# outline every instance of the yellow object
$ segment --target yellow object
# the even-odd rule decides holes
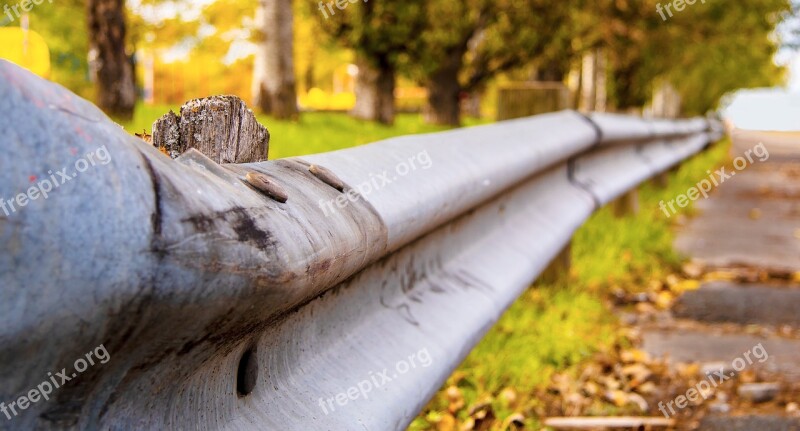
[[[43,37],[31,30],[24,30],[19,27],[0,27],[0,58],[7,60],[29,70],[35,74],[45,78],[49,77],[51,68],[49,49]]]
[[[313,88],[306,94],[300,96],[300,104],[304,109],[318,110],[347,111],[352,109],[355,105],[355,94],[350,92],[334,93],[329,93],[317,88]]]

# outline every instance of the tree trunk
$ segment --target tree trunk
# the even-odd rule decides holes
[[[659,118],[676,118],[680,115],[681,99],[680,95],[670,83],[663,81],[657,84],[653,95],[651,111],[654,117]]]
[[[386,62],[375,68],[367,59],[361,58],[357,60],[359,70],[355,84],[356,103],[350,114],[356,118],[374,121],[384,124],[390,125],[394,123],[395,113],[395,104],[394,93],[396,81],[395,70]]]
[[[596,59],[593,51],[589,51],[583,55],[581,73],[581,89],[580,110],[584,112],[590,112],[595,110],[595,101],[596,93],[595,89],[596,81]]]
[[[262,39],[255,59],[253,83],[253,103],[265,113],[270,114],[279,119],[296,119],[298,114],[295,73],[293,55],[293,23],[292,0],[261,0],[256,15],[256,22],[261,25]]]
[[[608,92],[607,77],[608,70],[607,67],[607,56],[605,50],[602,48],[598,48],[595,53],[595,101],[595,112],[607,112],[607,106]]]
[[[554,61],[551,61],[544,64],[543,66],[536,68],[531,78],[535,81],[546,82],[563,82],[566,77],[566,72],[562,66]]]
[[[87,16],[89,43],[90,69],[95,83],[97,104],[109,115],[117,119],[128,120],[132,118],[136,99],[133,69],[125,47],[126,29],[124,0],[87,0]]]
[[[431,124],[455,126],[460,126],[460,97],[461,87],[457,78],[463,62],[463,51],[458,50],[452,53],[429,78],[427,86],[428,92],[428,105],[426,115],[427,122]]]

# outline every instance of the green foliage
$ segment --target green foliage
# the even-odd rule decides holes
[[[45,2],[33,8],[30,13],[30,29],[35,31],[42,35],[46,41],[50,50],[51,62],[51,79],[65,86],[83,97],[91,98],[93,93],[92,84],[89,77],[88,58],[88,42],[85,6],[85,0],[64,0],[51,3]],[[19,21],[15,21],[14,25],[19,25]]]
[[[452,0],[429,1],[429,8],[436,8],[428,14],[437,18],[431,21],[423,34],[424,48],[421,57],[423,66],[429,73],[446,65],[448,53],[463,51],[464,64],[459,77],[462,90],[469,91],[482,88],[499,74],[533,63],[542,63],[553,58],[555,53],[569,51],[572,37],[569,33],[571,12],[575,5],[575,1],[554,2],[543,0],[482,0],[459,2],[460,8],[449,7]],[[456,24],[456,28],[438,25],[442,19]]]
[[[784,71],[774,64],[773,58],[778,49],[780,40],[776,38],[774,32],[779,23],[787,16],[791,9],[789,0],[749,0],[745,2],[708,2],[704,5],[698,4],[676,15],[668,22],[681,29],[671,32],[668,46],[673,48],[669,57],[661,59],[670,63],[667,76],[683,96],[685,112],[690,115],[703,113],[716,107],[719,100],[725,93],[741,88],[773,86],[783,81]]]
[[[327,6],[331,0],[325,0],[318,4],[314,4],[313,13],[321,29],[344,47],[352,49],[375,67],[396,69],[402,64],[407,64],[410,60],[408,54],[417,50],[419,42],[418,34],[425,20],[424,0],[406,0],[401,2],[385,1],[374,1],[350,3],[346,1],[347,7],[340,11],[334,4],[332,12]],[[320,6],[323,10],[317,10],[316,6]]]
[[[780,42],[775,38],[774,30],[791,12],[790,0],[749,0],[741,2],[709,2],[686,5],[683,11],[672,10],[673,16],[659,14],[657,6],[665,7],[669,2],[662,0],[639,0],[624,2],[613,0],[586,1],[583,12],[578,14],[580,24],[577,36],[580,46],[586,48],[605,47],[609,57],[610,71],[610,98],[612,105],[621,110],[643,106],[651,97],[654,82],[662,78],[667,79],[682,95],[685,115],[703,114],[716,107],[719,100],[725,93],[741,88],[770,86],[780,83],[784,72],[772,62]]]

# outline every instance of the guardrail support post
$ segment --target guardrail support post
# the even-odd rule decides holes
[[[564,247],[554,258],[542,273],[538,279],[538,282],[544,284],[551,284],[556,282],[569,276],[572,261],[571,254],[571,249],[572,243],[571,241],[564,246]]]
[[[667,187],[669,183],[669,177],[670,171],[665,171],[657,174],[653,177],[653,182],[655,186],[659,189],[663,189]]]
[[[639,195],[638,188],[631,190],[612,202],[612,209],[615,217],[621,218],[630,215],[634,215],[638,213],[639,209]]]

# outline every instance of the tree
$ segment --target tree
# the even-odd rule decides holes
[[[774,85],[781,79],[781,71],[772,61],[778,45],[773,36],[776,26],[790,10],[789,0],[752,0],[742,3],[698,3],[687,5],[680,11],[672,10],[672,16],[658,9],[661,0],[640,0],[625,2],[613,0],[585,0],[577,12],[578,30],[575,34],[579,52],[586,53],[601,48],[608,54],[609,99],[613,110],[622,111],[641,108],[651,100],[655,86],[661,82],[677,89],[683,101],[683,113],[689,115],[704,114],[707,110],[715,108],[719,100],[725,93],[744,87]]]
[[[427,3],[429,21],[420,38],[422,42],[418,56],[422,66],[420,79],[428,90],[427,120],[431,123],[456,126],[460,125],[460,95],[478,89],[499,74],[545,58],[553,50],[569,44],[569,35],[563,31],[569,23],[569,13],[574,2],[568,1],[554,3],[543,0],[466,0],[462,1],[446,0],[432,0]],[[442,26],[440,22],[447,22],[448,26]]]
[[[780,41],[776,36],[775,31],[780,22],[791,12],[790,0],[751,0],[743,3],[711,3],[695,5],[686,15],[674,17],[677,29],[671,35],[670,42],[681,50],[673,50],[668,59],[662,58],[658,65],[665,71],[664,75],[680,93],[684,101],[683,112],[688,115],[701,114],[716,108],[720,98],[727,93],[741,88],[773,86],[783,82],[785,70],[775,64],[774,60]]]
[[[126,49],[126,25],[124,0],[87,0],[87,21],[88,27],[90,68],[95,84],[97,105],[111,116],[121,120],[128,120],[132,118],[136,99],[133,62]]]
[[[87,61],[88,47],[87,31],[74,31],[75,28],[86,28],[87,15],[84,0],[65,0],[59,3],[57,7],[34,7],[30,13],[30,28],[43,36],[47,42],[51,55],[51,70],[50,79],[63,85],[86,99],[93,99],[92,85],[88,78],[88,65]]]
[[[355,4],[346,3],[346,8],[331,7],[323,2],[319,3],[319,12],[315,11],[322,29],[343,46],[354,50],[359,71],[356,77],[356,105],[351,114],[358,118],[376,121],[385,124],[392,124],[395,116],[395,104],[394,93],[398,70],[409,63],[419,43],[418,35],[425,26],[424,0],[407,0],[402,2],[384,1],[359,2]]]
[[[259,46],[255,60],[253,80],[253,94],[254,102],[263,112],[271,114],[280,119],[296,119],[298,114],[293,46],[293,19],[292,0],[261,0],[256,13],[256,21],[261,27],[261,33],[259,37]]]

